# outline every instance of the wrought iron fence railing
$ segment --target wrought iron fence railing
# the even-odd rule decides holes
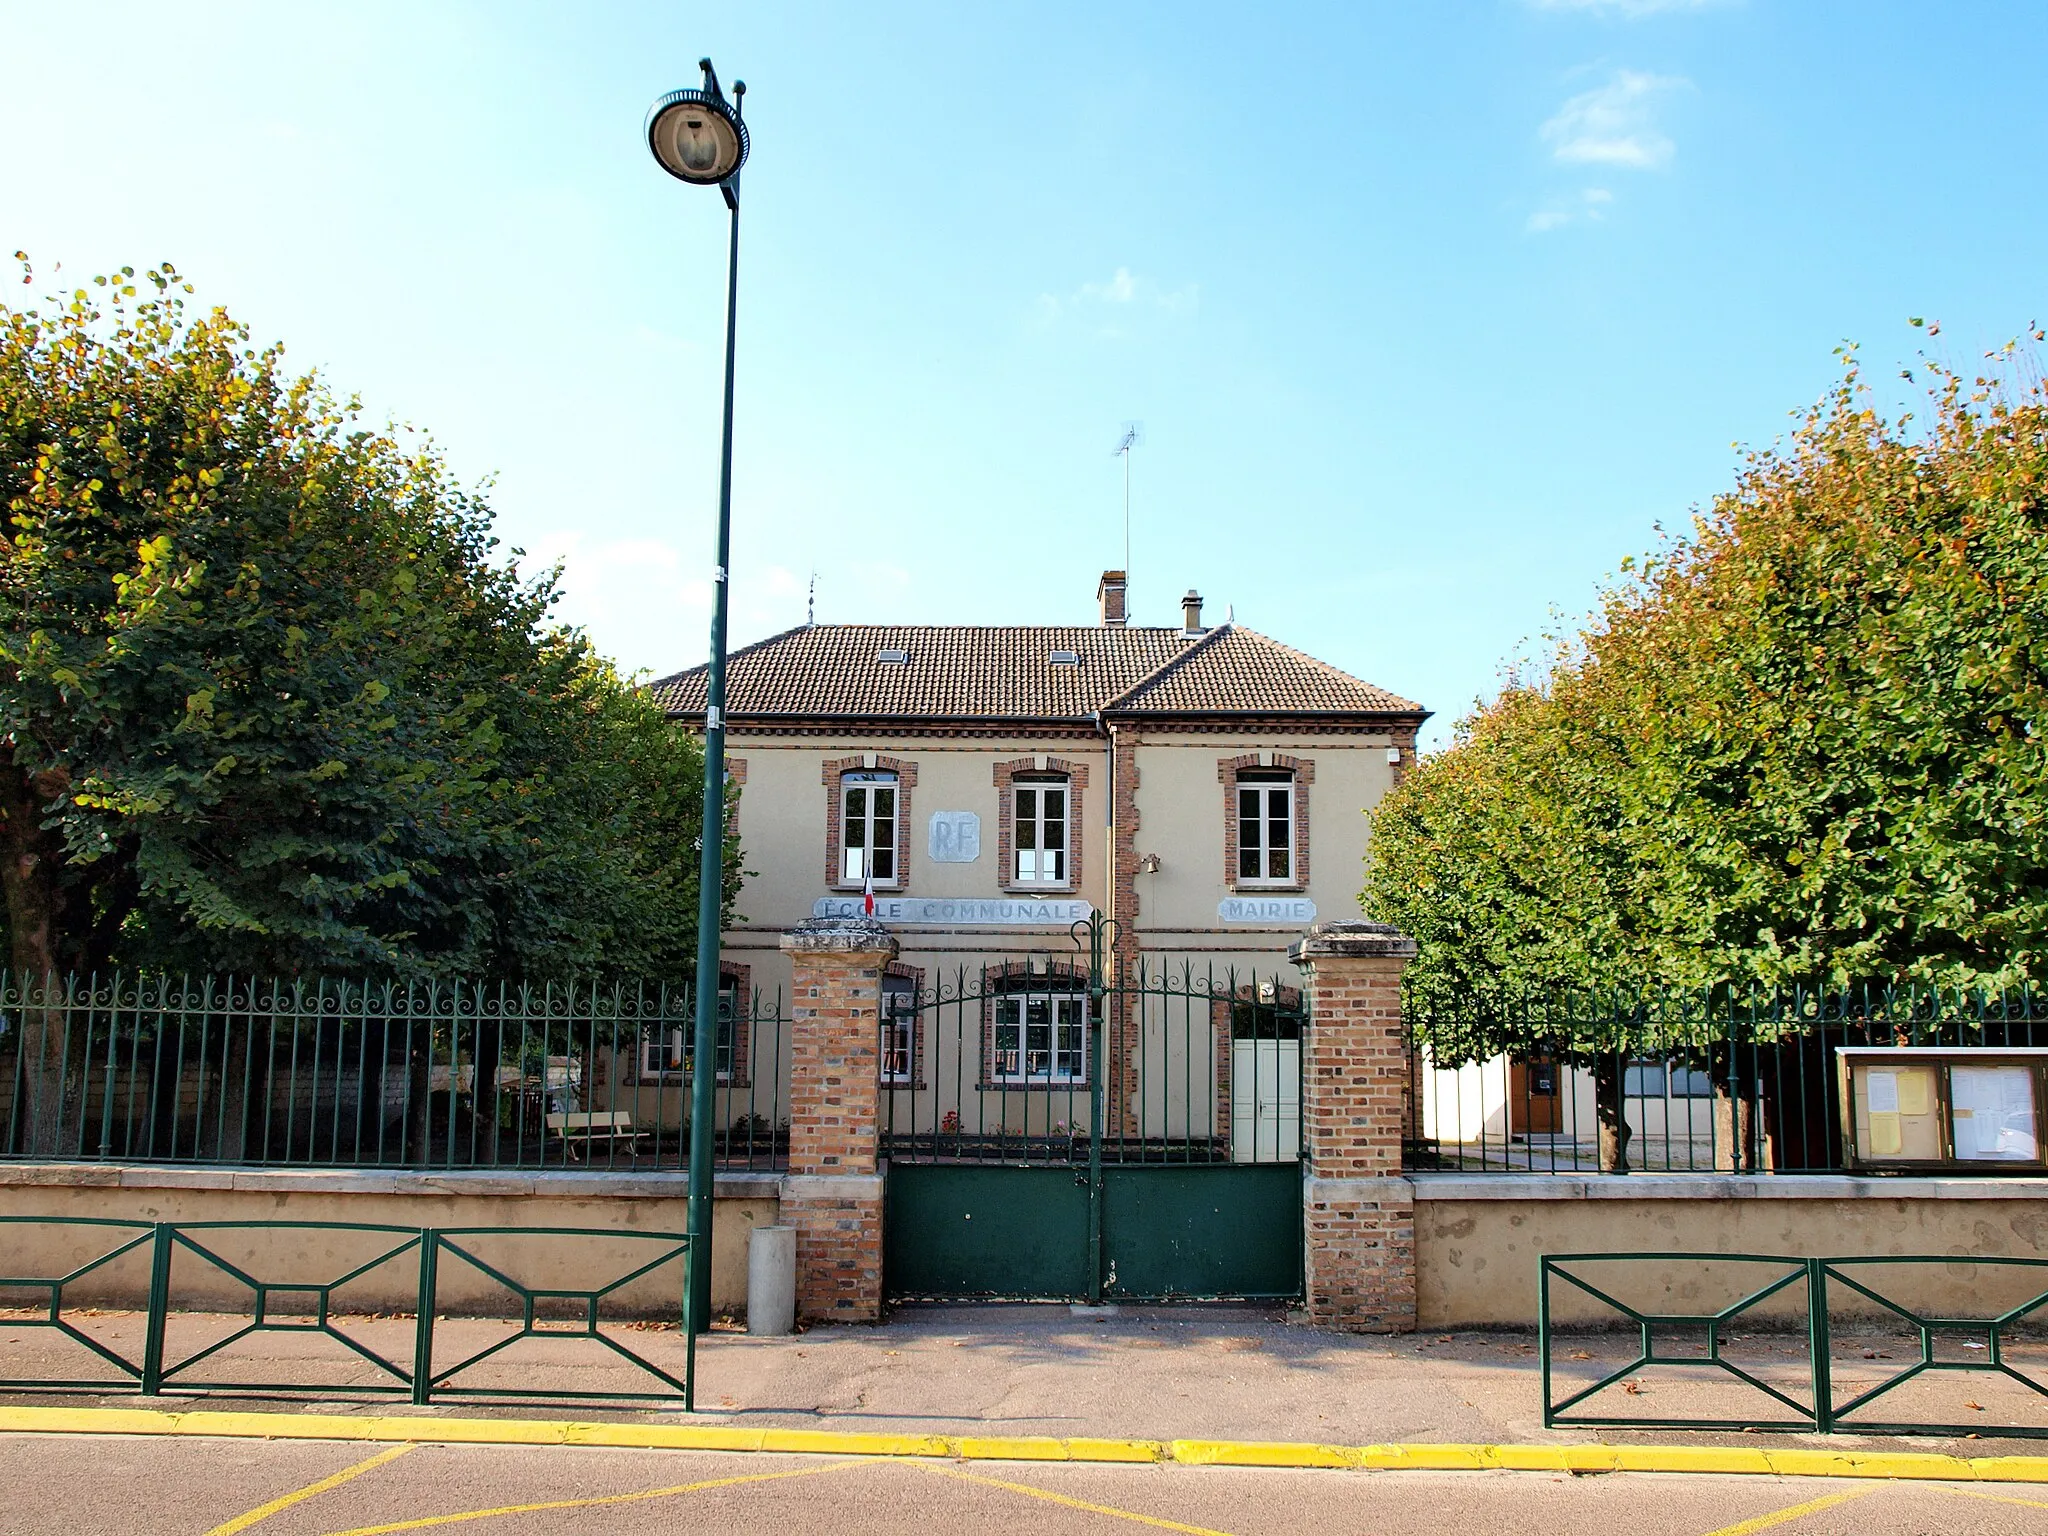
[[[48,1336],[43,1348],[8,1352],[10,1362],[40,1365],[38,1372],[0,1379],[0,1388],[102,1393],[393,1397],[421,1404],[453,1399],[694,1403],[695,1344],[684,1280],[691,1238],[681,1233],[525,1227],[415,1228],[312,1221],[153,1223],[76,1218],[0,1217],[0,1334],[17,1329]]]
[[[882,995],[880,1132],[884,1152],[896,1162],[1084,1166],[1090,1163],[1175,1165],[1292,1164],[1302,1153],[1302,1043],[1307,1018],[1298,989],[1253,970],[1143,960],[1113,975],[1097,932],[1094,951],[1017,956],[998,965],[957,970],[931,984],[911,975],[885,978]]]
[[[1558,1254],[1539,1259],[1539,1343],[1545,1426],[1639,1429],[1754,1430],[2043,1438],[2048,1430],[2048,1259],[1917,1255],[1829,1258],[1665,1252]]]
[[[67,978],[29,985],[0,974],[0,1158],[230,1164],[258,1166],[676,1170],[686,1166],[695,1006],[689,987],[579,983],[549,985],[222,978]],[[725,990],[720,999],[714,1138],[720,1167],[772,1170],[787,1161],[789,1020],[781,998]]]
[[[1994,1051],[2048,1046],[2048,1002],[2029,990],[1981,991],[1863,987],[1818,991],[1652,991],[1545,996],[1482,1009],[1408,1009],[1412,1096],[1404,1160],[1413,1171],[1582,1174],[1617,1171],[1787,1173],[1840,1172],[1845,1166],[1837,1049],[1902,1046]]]

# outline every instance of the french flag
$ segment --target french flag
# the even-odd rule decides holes
[[[873,918],[875,914],[874,879],[871,865],[867,872],[864,887],[864,915],[869,918]]]

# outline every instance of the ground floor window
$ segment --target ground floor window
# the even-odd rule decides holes
[[[910,1086],[916,1082],[918,1065],[917,1036],[917,1008],[914,981],[908,977],[885,976],[882,983],[879,1064],[880,1078],[885,1085]]]
[[[1083,991],[1017,990],[995,998],[991,1028],[990,1082],[1007,1086],[1079,1085],[1087,1082],[1090,1019],[1088,994]]]
[[[641,1036],[640,1080],[652,1082],[668,1076],[687,1076],[694,1045],[694,1020],[673,1024],[665,1029],[648,1031]],[[716,1067],[720,1081],[734,1078],[734,1056],[740,1004],[739,983],[729,976],[722,981],[717,1001]]]
[[[1672,1098],[1708,1098],[1714,1093],[1709,1072],[1686,1065],[1651,1059],[1639,1059],[1629,1063],[1625,1070],[1624,1094],[1629,1097],[1662,1098],[1668,1093]]]

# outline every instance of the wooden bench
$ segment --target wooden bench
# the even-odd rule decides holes
[[[629,1152],[637,1151],[639,1143],[651,1133],[635,1127],[629,1111],[604,1112],[558,1112],[546,1114],[546,1126],[550,1134],[560,1139],[570,1158],[578,1158],[590,1151],[601,1140],[614,1148],[623,1142]]]

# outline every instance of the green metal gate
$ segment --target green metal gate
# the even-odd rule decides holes
[[[1305,1017],[1296,992],[1272,976],[1131,963],[1112,975],[1115,924],[1098,916],[1076,927],[1069,955],[1019,958],[919,991],[906,980],[885,981],[881,1044],[883,1152],[889,1161],[885,1221],[885,1287],[892,1298],[1122,1300],[1299,1297],[1302,1287],[1300,1052]]]

